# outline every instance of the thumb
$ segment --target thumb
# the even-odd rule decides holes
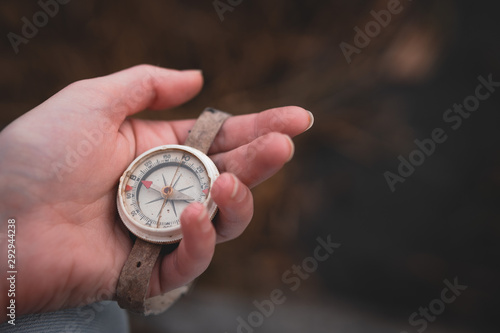
[[[81,106],[85,106],[87,112],[97,111],[102,116],[106,116],[118,128],[123,120],[128,116],[135,114],[147,108],[157,110],[177,106],[191,99],[201,90],[203,83],[202,71],[194,70],[181,71],[162,68],[150,65],[138,65],[106,76],[78,81],[71,84],[59,92],[52,98],[44,103],[49,103],[52,110],[67,109],[68,102],[75,106],[74,110]],[[60,102],[62,105],[53,105]]]

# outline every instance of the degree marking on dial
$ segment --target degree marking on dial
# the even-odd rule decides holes
[[[146,181],[144,180],[140,182],[147,188],[148,190],[152,184],[152,181]]]

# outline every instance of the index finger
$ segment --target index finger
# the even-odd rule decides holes
[[[307,130],[312,126],[314,119],[312,113],[296,106],[289,106],[271,109],[257,113],[235,116],[228,119],[224,124],[215,139],[210,149],[209,154],[214,154],[229,151],[251,142],[260,137],[272,132],[278,132],[293,137]],[[194,120],[173,121],[172,126],[180,142],[185,141],[194,123]]]

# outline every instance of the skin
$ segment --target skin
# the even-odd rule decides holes
[[[145,65],[140,65],[108,76],[75,82],[13,122],[0,133],[0,185],[1,251],[7,253],[7,219],[16,219],[16,316],[85,305],[100,300],[114,298],[119,273],[133,245],[128,233],[116,213],[116,190],[120,175],[134,158],[148,149],[165,144],[182,144],[195,120],[173,121],[156,121],[133,119],[127,117],[145,109],[162,110],[180,105],[195,96],[202,89],[203,81],[200,71],[176,71]],[[222,173],[211,190],[213,198],[220,210],[215,221],[211,222],[204,207],[197,203],[189,205],[181,216],[183,239],[176,250],[158,260],[151,277],[149,295],[154,296],[189,283],[205,271],[211,261],[216,243],[235,239],[245,230],[253,215],[253,199],[250,189],[276,173],[293,155],[293,144],[290,138],[308,129],[312,123],[312,114],[298,107],[284,107],[253,114],[233,117],[227,120],[208,153]],[[8,287],[6,279],[1,279],[1,321],[5,321]],[[6,260],[2,259],[1,270],[7,272]]]

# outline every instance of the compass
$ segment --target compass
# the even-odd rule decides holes
[[[199,202],[205,205],[211,218],[215,215],[217,208],[210,195],[210,190],[215,180],[219,175],[217,168],[211,159],[199,150],[189,146],[179,145],[164,145],[152,149],[137,157],[124,172],[120,179],[117,198],[118,212],[126,227],[138,237],[148,242],[162,244],[175,243],[181,240],[182,236],[180,222],[180,217],[184,209],[192,202]]]
[[[230,114],[211,108],[206,108],[198,118],[189,132],[183,145],[163,145],[144,152],[131,163],[121,176],[118,187],[117,200],[118,212],[124,224],[131,233],[137,236],[118,279],[116,294],[118,303],[121,307],[140,314],[157,314],[162,312],[189,289],[189,284],[157,296],[147,297],[149,283],[154,266],[160,256],[164,244],[178,243],[182,238],[180,217],[188,205],[194,202],[203,203],[211,220],[215,216],[217,207],[211,196],[210,191],[219,173],[214,163],[207,155],[215,137]]]

